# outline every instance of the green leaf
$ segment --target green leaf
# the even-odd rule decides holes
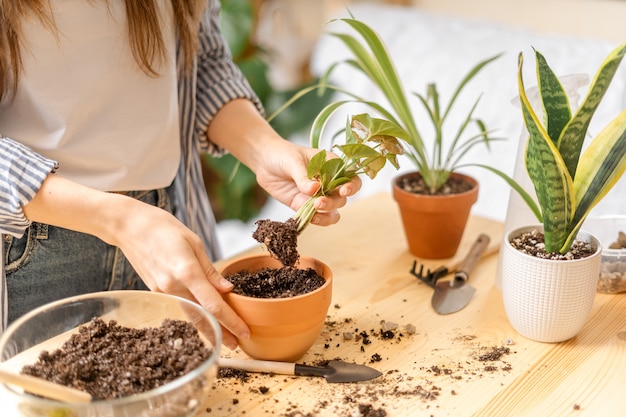
[[[570,175],[574,178],[576,174],[578,161],[588,128],[592,117],[605,94],[626,51],[626,43],[613,50],[602,63],[595,76],[588,91],[586,96],[578,109],[563,131],[559,140],[558,147],[568,168]]]
[[[622,176],[626,170],[626,110],[624,110],[603,129],[592,141],[581,156],[577,175],[574,181],[577,205],[573,220],[574,224],[582,223],[593,207],[606,196],[609,191]]]
[[[359,159],[371,157],[377,157],[381,155],[375,150],[366,145],[358,143],[353,143],[351,144],[339,145],[335,145],[347,158],[354,159]]]
[[[535,51],[537,70],[538,87],[544,111],[544,123],[549,136],[554,143],[558,146],[558,140],[563,129],[571,119],[571,111],[568,97],[560,81],[549,66],[543,55],[537,51]]]
[[[355,115],[353,116],[351,126],[352,128],[364,133],[366,140],[375,140],[382,141],[382,138],[375,139],[379,137],[393,137],[408,141],[409,137],[409,133],[403,128],[393,121],[377,118],[373,118],[368,113]]]
[[[328,186],[332,181],[341,176],[343,176],[344,168],[344,161],[340,158],[332,158],[325,161],[320,170],[320,180],[325,194],[334,191],[330,188]]]
[[[544,228],[546,251],[550,252],[559,251],[569,232],[568,228],[574,204],[573,184],[565,165],[556,147],[541,124],[530,104],[524,88],[522,75],[523,57],[520,53],[518,71],[518,84],[523,117],[530,136],[526,151],[526,157],[525,161],[528,173],[534,186],[542,213]]]
[[[343,177],[340,177],[330,182],[327,186],[328,193],[332,192],[334,190],[340,186],[344,184],[349,182],[351,180],[351,176],[347,176]]]
[[[312,157],[309,162],[307,166],[307,175],[309,179],[320,178],[321,174],[322,167],[326,160],[326,150],[321,150]]]

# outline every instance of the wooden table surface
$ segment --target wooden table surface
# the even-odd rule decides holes
[[[300,362],[314,364],[322,360],[337,359],[369,365],[383,372],[383,376],[368,382],[345,384],[328,384],[323,378],[252,374],[245,378],[219,378],[199,417],[232,416],[490,416],[626,416],[626,295],[597,294],[591,318],[578,336],[566,342],[555,344],[534,342],[517,334],[507,321],[500,292],[495,283],[498,253],[484,257],[474,269],[469,281],[477,290],[467,307],[452,315],[437,315],[429,302],[434,291],[409,273],[415,258],[407,250],[397,207],[389,194],[382,193],[353,202],[342,210],[342,220],[336,225],[324,228],[310,226],[299,240],[299,253],[319,258],[332,268],[334,275],[333,300],[324,330],[315,344]],[[433,268],[461,259],[478,234],[484,232],[490,235],[493,249],[499,246],[503,230],[502,223],[472,216],[457,255],[450,260],[420,261]],[[383,338],[381,330],[381,321],[399,325],[392,338]],[[232,352],[225,348],[222,356],[246,357],[240,350]],[[415,333],[406,330],[414,325]]]
[[[437,315],[429,302],[434,291],[409,273],[415,257],[408,253],[396,205],[389,194],[383,193],[355,201],[343,209],[341,222],[331,227],[308,227],[299,240],[299,253],[319,258],[332,268],[334,275],[333,299],[324,329],[315,344],[300,362],[310,364],[336,359],[365,364],[383,371],[383,376],[368,382],[330,385],[323,378],[254,374],[243,377],[219,378],[197,417],[250,416],[316,417],[449,416],[533,416],[626,416],[626,295],[597,294],[591,318],[580,334],[572,340],[556,344],[544,344],[525,339],[513,330],[507,320],[500,291],[496,287],[497,253],[484,257],[473,270],[469,282],[477,290],[467,307],[452,315]],[[491,236],[491,249],[497,249],[503,232],[501,223],[472,216],[458,253],[453,259],[430,261],[418,260],[432,269],[461,259],[479,233],[484,232]],[[1,416],[11,417],[18,415],[0,388]],[[382,321],[398,325],[391,337],[382,337]],[[241,352],[223,348],[222,356],[247,357]],[[259,246],[250,252],[265,250]]]

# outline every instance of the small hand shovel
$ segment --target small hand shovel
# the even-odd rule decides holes
[[[298,376],[320,376],[325,378],[327,382],[332,383],[358,382],[373,379],[382,375],[380,371],[374,369],[367,366],[335,360],[330,360],[326,366],[312,366],[294,363],[230,358],[220,358],[218,364],[220,367],[231,368],[253,372],[268,373]]]
[[[476,290],[470,285],[466,283],[469,278],[469,274],[487,247],[490,241],[489,235],[484,234],[480,234],[461,263],[454,270],[454,279],[446,281],[439,281],[439,279],[447,275],[450,269],[444,267],[440,267],[433,271],[428,270],[425,275],[421,267],[419,273],[415,272],[415,264],[411,273],[435,289],[431,301],[432,306],[436,312],[443,315],[453,313],[462,309],[468,304]]]

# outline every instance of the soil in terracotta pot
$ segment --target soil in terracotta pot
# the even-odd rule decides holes
[[[441,195],[441,196],[458,194],[469,191],[473,185],[459,178],[450,177],[446,183],[435,193],[431,193],[429,189],[424,182],[423,178],[421,177],[406,177],[402,178],[398,185],[405,191],[417,194],[430,195]]]
[[[285,266],[281,268],[266,268],[253,272],[245,270],[224,277],[234,285],[232,292],[238,294],[258,298],[282,298],[291,297],[304,294],[311,292],[320,287],[325,283],[325,279],[317,274],[313,268],[301,269],[290,266]]]
[[[585,258],[594,254],[595,250],[590,243],[577,240],[574,241],[571,248],[567,253],[563,254],[556,252],[545,252],[545,241],[544,234],[536,230],[533,230],[522,234],[510,242],[513,247],[521,252],[540,258],[556,260],[569,260]]]
[[[272,256],[279,260],[284,266],[294,266],[297,262],[299,258],[299,254],[297,250],[297,239],[298,235],[297,226],[297,222],[292,218],[284,222],[268,220],[256,220],[257,229],[253,233],[252,237],[259,242],[265,245]]]
[[[22,373],[38,377],[87,392],[95,399],[102,400],[119,398],[147,391],[163,385],[186,374],[196,368],[210,357],[212,351],[206,348],[195,327],[186,321],[168,319],[164,320],[160,327],[135,329],[120,326],[113,319],[107,323],[95,317],[90,323],[80,327],[79,332],[73,335],[58,349],[51,352],[42,351],[36,363],[22,367]]]
[[[325,283],[325,279],[317,274],[313,268],[299,269],[296,265],[300,257],[297,247],[297,222],[292,218],[284,222],[265,220],[259,220],[255,222],[257,228],[253,233],[253,238],[266,246],[271,255],[280,261],[283,267],[279,268],[265,268],[254,272],[243,270],[225,277],[234,285],[232,292],[238,294],[258,298],[283,298],[297,296],[314,291]]]

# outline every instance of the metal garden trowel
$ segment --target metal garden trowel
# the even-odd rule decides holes
[[[434,288],[434,292],[432,298],[431,303],[435,311],[440,314],[450,314],[458,311],[462,309],[468,304],[476,289],[467,283],[471,271],[487,247],[490,241],[489,235],[484,234],[480,234],[470,249],[467,255],[456,268],[450,269],[444,266],[438,268],[432,271],[428,270],[424,273],[422,264],[418,273],[416,270],[417,262],[414,263],[411,273],[430,286]],[[455,276],[450,280],[442,281],[439,279],[447,275],[453,271]]]

